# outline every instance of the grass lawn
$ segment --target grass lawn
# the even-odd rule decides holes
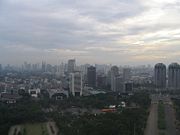
[[[46,129],[46,124],[44,123],[36,123],[32,124],[26,124],[22,126],[22,131],[23,135],[48,135],[47,128]]]

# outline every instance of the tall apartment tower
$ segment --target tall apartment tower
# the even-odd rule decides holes
[[[117,66],[113,66],[111,69],[111,90],[113,91],[117,91],[117,84],[116,86],[117,82],[117,79],[116,79],[119,75],[119,68]]]
[[[168,85],[169,89],[180,89],[180,65],[177,63],[173,63],[169,65],[168,72]]]
[[[156,64],[154,68],[154,71],[155,75],[154,73],[155,80],[155,84],[156,88],[163,88],[161,89],[166,88],[166,65],[162,64],[164,63],[159,63],[157,64]]]
[[[75,59],[71,59],[69,60],[68,61],[68,73],[73,73],[75,70],[75,64],[76,66],[75,61]]]
[[[87,68],[87,78],[88,86],[91,87],[95,88],[96,86],[96,68],[92,66],[91,66]]]
[[[82,80],[82,73],[80,72],[73,72],[75,73],[70,73],[70,83],[69,88],[70,86],[70,92],[71,92],[73,96],[82,96],[83,83]]]

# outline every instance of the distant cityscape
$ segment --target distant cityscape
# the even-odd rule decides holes
[[[0,65],[0,104],[2,109],[6,106],[6,112],[10,112],[8,115],[3,114],[5,122],[9,121],[9,117],[17,117],[17,122],[12,120],[2,132],[17,135],[17,133],[26,135],[26,131],[31,134],[31,132],[24,122],[28,122],[32,130],[33,128],[33,121],[40,125],[35,126],[43,133],[46,132],[50,134],[54,133],[58,135],[59,131],[63,130],[62,133],[69,134],[74,132],[70,130],[75,130],[77,135],[79,135],[79,130],[84,133],[90,132],[86,126],[82,125],[84,120],[90,121],[92,119],[88,116],[94,117],[93,123],[96,124],[96,120],[100,119],[102,126],[108,125],[110,129],[115,127],[106,122],[102,122],[109,117],[108,112],[113,116],[110,120],[115,116],[117,121],[121,116],[125,121],[119,121],[117,126],[123,125],[118,132],[124,132],[125,135],[127,130],[124,130],[124,126],[128,126],[126,123],[135,128],[129,120],[133,119],[133,123],[140,124],[138,128],[130,130],[131,134],[140,133],[140,135],[149,135],[150,131],[156,132],[157,127],[149,125],[148,123],[157,123],[157,118],[153,119],[151,115],[155,113],[165,113],[156,111],[161,105],[164,107],[169,107],[171,112],[166,112],[166,116],[172,120],[165,122],[163,117],[163,122],[158,124],[163,127],[158,127],[159,132],[166,132],[162,124],[173,123],[175,120],[172,105],[172,100],[178,106],[180,85],[180,65],[177,63],[172,63],[166,69],[166,65],[162,63],[158,63],[153,66],[149,65],[133,66],[101,65],[96,64],[94,65],[87,64],[81,65],[77,65],[75,59],[69,59],[66,63],[62,63],[58,65],[53,65],[49,64],[44,61],[40,64],[33,64],[26,62],[20,67],[15,67],[9,65],[5,66]],[[101,127],[96,131],[94,126],[89,123],[89,126],[94,129],[92,131],[101,132]],[[174,124],[171,129],[180,128]],[[172,130],[167,129],[167,132],[174,134]],[[74,127],[79,120],[83,120],[77,124],[78,128]],[[73,123],[73,126],[68,127],[69,123]],[[67,117],[74,117],[70,121]],[[152,109],[147,114],[148,108]],[[42,129],[42,124],[47,126]],[[62,123],[61,119],[63,119],[63,126],[59,123]],[[14,113],[9,110],[12,110],[18,112]],[[135,115],[137,115],[139,122],[136,119]],[[50,131],[43,131],[47,128]],[[161,116],[157,116],[159,121]],[[115,130],[113,130],[108,133],[115,132]],[[20,117],[18,113],[23,114]],[[20,122],[21,125],[16,125]]]
[[[158,63],[153,67],[149,65],[145,65],[133,67],[127,66],[97,65],[99,64],[92,65],[88,64],[82,65],[76,65],[76,59],[71,59],[66,62],[59,65],[54,65],[48,64],[43,61],[42,64],[32,64],[25,62],[22,66],[18,68],[10,65],[4,66],[0,65],[0,73],[1,77],[0,84],[1,101],[10,102],[16,102],[16,99],[20,98],[19,94],[24,93],[29,93],[31,96],[36,98],[40,95],[47,92],[50,96],[50,98],[62,99],[71,96],[85,96],[102,93],[111,92],[130,93],[137,90],[145,88],[150,89],[154,88],[157,90],[175,90],[180,89],[180,65],[176,63],[169,64],[168,70],[166,69],[166,65],[162,63]]]
[[[78,96],[84,96],[93,94],[104,93],[108,91],[119,92],[131,92],[139,85],[143,86],[144,85],[148,85],[153,84],[153,68],[149,65],[145,65],[134,67],[127,66],[121,67],[122,66],[102,65],[97,64],[93,65],[88,64],[82,65],[76,65],[76,59],[71,59],[66,62],[59,65],[54,65],[48,64],[43,61],[42,64],[31,64],[26,62],[20,67],[16,67],[8,65],[4,66],[0,65],[0,70],[1,78],[0,85],[1,97],[8,94],[17,94],[23,92],[31,94],[31,96],[36,97],[43,91],[48,92],[51,96],[59,94],[64,96],[60,97],[61,98],[65,97],[69,97],[69,95]],[[3,99],[8,99],[7,97]]]

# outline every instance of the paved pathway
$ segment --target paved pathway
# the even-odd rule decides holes
[[[155,104],[152,104],[150,110],[150,112],[147,123],[147,126],[145,130],[145,135],[158,135],[157,120],[157,106],[159,105]]]
[[[56,122],[47,122],[47,128],[49,135],[58,135],[58,129],[55,123]],[[52,132],[53,129],[54,132]],[[52,128],[52,129],[51,130],[51,128]]]
[[[16,135],[19,134],[17,133],[21,131],[21,126],[19,125],[15,125],[17,126],[12,126],[9,131],[8,135],[14,135],[16,129]]]
[[[166,129],[165,131],[166,135],[180,135],[180,134],[177,133],[175,123],[176,117],[175,119],[175,114],[173,106],[171,100],[169,96],[155,95],[154,94],[151,98],[152,100],[151,105],[150,112],[147,123],[147,126],[145,130],[145,135],[158,135],[159,130],[158,129],[157,123],[158,119],[158,101],[161,100],[164,102],[165,106],[165,113],[166,125]]]
[[[166,122],[166,128],[167,126],[166,132],[167,130],[166,135],[178,135],[176,132],[175,119],[175,115],[174,110],[172,106],[166,104],[165,107]]]

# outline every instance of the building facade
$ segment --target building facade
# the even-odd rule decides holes
[[[155,81],[154,79],[155,83],[156,88],[166,88],[166,65],[163,64],[163,63],[159,63],[155,65],[154,70],[155,76],[154,74]]]
[[[70,84],[69,85],[71,94],[74,96],[82,96],[83,92],[82,94],[83,87],[82,74],[81,72],[76,72],[74,73],[70,73]]]
[[[171,89],[180,89],[180,65],[177,63],[173,63],[169,65],[168,70],[168,88]]]
[[[123,71],[123,77],[124,81],[130,81],[131,79],[131,69],[129,68],[124,68]]]
[[[95,88],[96,86],[96,68],[92,66],[91,66],[87,68],[87,82],[89,87]]]
[[[72,59],[68,60],[68,73],[72,73],[76,70],[75,69],[76,64],[75,59]]]
[[[113,66],[111,69],[111,91],[117,91],[117,78],[119,75],[119,68],[117,66]]]

